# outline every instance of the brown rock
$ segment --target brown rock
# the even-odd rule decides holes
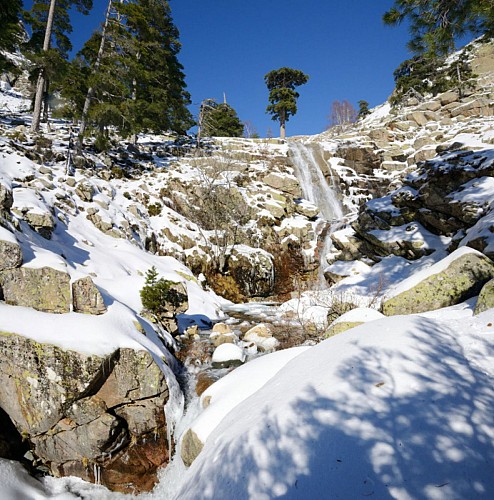
[[[107,309],[102,296],[98,289],[94,284],[91,277],[87,276],[79,279],[72,283],[73,308],[74,312],[78,312],[87,314],[98,315],[106,313]]]

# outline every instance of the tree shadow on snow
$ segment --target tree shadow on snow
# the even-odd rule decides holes
[[[295,400],[282,412],[272,411],[265,398],[277,398],[276,387],[281,392],[289,390],[285,385],[270,383],[227,415],[209,438],[205,448],[209,461],[199,459],[192,466],[198,482],[195,498],[254,498],[335,498],[348,499],[366,497],[385,498],[494,498],[494,389],[491,378],[467,358],[461,344],[432,319],[418,318],[409,332],[406,345],[397,357],[398,349],[367,345],[356,336],[352,346],[354,354],[335,368],[334,374],[339,381],[333,389],[327,380],[306,382],[294,381]],[[243,424],[242,433],[227,441],[221,437],[226,428]],[[493,346],[478,339],[476,348],[492,356]],[[252,411],[253,405],[263,408],[262,412]],[[360,336],[365,337],[365,328],[361,327]]]

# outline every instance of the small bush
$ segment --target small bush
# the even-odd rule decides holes
[[[158,321],[164,314],[174,311],[183,303],[187,300],[187,297],[173,288],[174,282],[166,280],[163,278],[158,278],[158,272],[154,266],[146,272],[146,276],[145,285],[140,292],[141,301],[144,309],[153,314]]]
[[[240,303],[245,302],[246,298],[242,293],[239,286],[231,275],[224,275],[217,273],[207,277],[208,283],[215,293],[235,303]]]
[[[161,214],[162,210],[162,205],[159,203],[153,203],[148,206],[148,211],[150,216],[157,216]]]
[[[118,166],[113,166],[111,169],[112,178],[121,179],[125,176],[125,174],[122,168]]]

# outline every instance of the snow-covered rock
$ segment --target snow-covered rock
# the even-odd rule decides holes
[[[450,255],[427,269],[418,272],[400,283],[388,292],[382,306],[385,315],[411,314],[435,310],[457,304],[479,294],[484,284],[494,277],[494,264],[488,257],[473,249],[466,247],[461,247]]]

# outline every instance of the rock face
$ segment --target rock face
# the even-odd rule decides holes
[[[155,482],[157,469],[169,460],[169,450],[163,406],[168,398],[168,388],[163,374],[148,352],[129,349],[119,349],[107,356],[89,356],[31,340],[14,334],[2,333],[0,337],[0,407],[6,412],[17,429],[30,442],[33,454],[47,466],[55,476],[73,475],[92,482],[100,482],[111,489],[128,493],[151,490]]]
[[[243,252],[235,247],[228,261],[228,271],[234,277],[235,281],[239,286],[243,294],[248,297],[256,297],[254,296],[264,297],[268,296],[273,292],[274,284],[274,265],[272,255],[261,249],[252,249],[248,252]]]
[[[102,296],[90,277],[89,276],[79,279],[72,283],[73,308],[74,312],[79,312],[87,314],[97,315],[104,314],[107,310]]]
[[[435,310],[457,304],[477,295],[485,283],[494,277],[494,264],[490,259],[476,251],[462,247],[449,256],[450,262],[446,267],[440,262],[430,269],[429,275],[410,288],[383,302],[382,310],[385,315],[412,314]],[[434,273],[434,267],[438,268],[438,272]],[[408,279],[414,281],[414,275]]]
[[[4,299],[8,304],[20,306],[31,307],[39,311],[55,313],[66,313],[70,311],[71,298],[70,277],[67,273],[47,267],[36,269],[35,268],[22,268],[5,270],[0,273],[0,288]]]
[[[487,282],[482,289],[480,293],[475,307],[474,314],[479,314],[491,308],[494,308],[494,279]]]
[[[12,241],[4,240],[0,240],[0,271],[8,269],[13,269],[19,267],[22,263],[23,258],[20,246],[16,243]]]

